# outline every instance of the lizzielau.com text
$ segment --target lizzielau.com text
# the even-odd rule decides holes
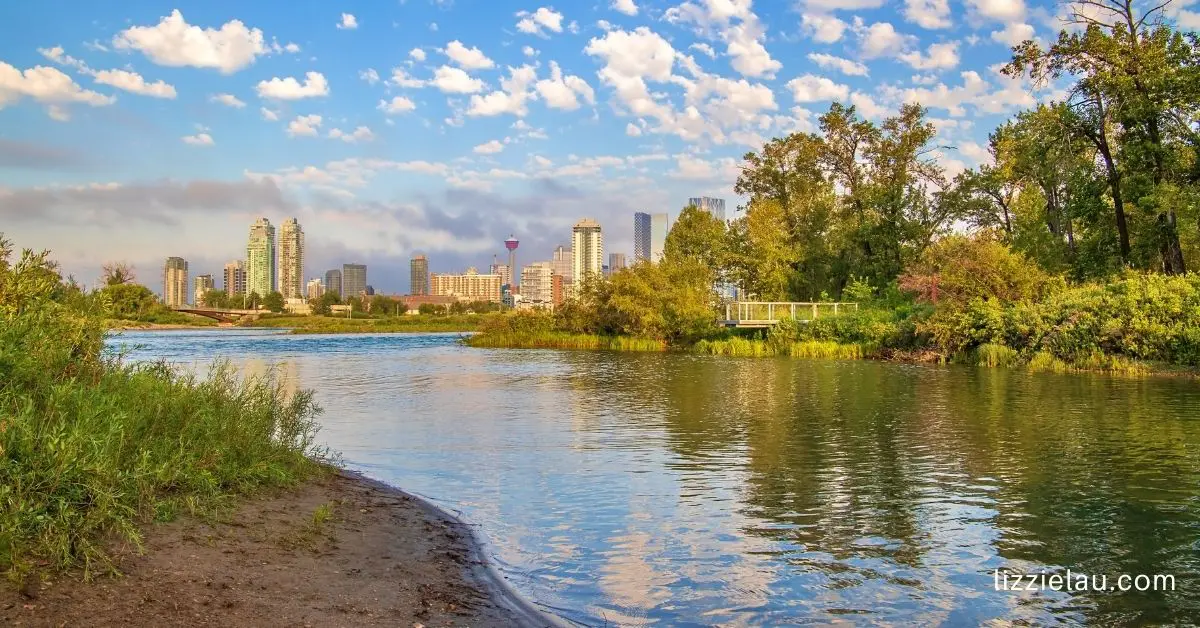
[[[1168,574],[1139,575],[1123,574],[1116,576],[1075,573],[1068,569],[1065,573],[1054,573],[1042,572],[1026,574],[999,570],[993,570],[995,591],[1049,591],[1082,592],[1175,591],[1175,576]]]

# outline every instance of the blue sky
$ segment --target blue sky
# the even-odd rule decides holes
[[[987,133],[1008,115],[1059,95],[1055,89],[997,75],[1012,43],[1028,37],[1049,41],[1060,28],[1061,5],[1007,0],[788,0],[596,0],[578,2],[431,0],[317,1],[290,2],[3,2],[0,20],[9,27],[0,43],[0,229],[21,246],[53,249],[67,272],[91,282],[104,260],[131,261],[155,289],[163,258],[177,254],[189,260],[192,274],[217,273],[224,262],[241,257],[249,225],[260,214],[276,223],[295,215],[307,231],[309,277],[346,262],[367,262],[370,283],[387,292],[407,291],[407,258],[416,251],[429,255],[435,273],[487,265],[510,232],[521,238],[520,261],[547,260],[554,245],[569,242],[571,224],[586,215],[602,222],[608,251],[631,254],[633,211],[678,211],[689,196],[714,195],[738,202],[732,191],[740,156],[772,137],[811,128],[833,100],[846,101],[877,121],[914,99],[931,109],[944,164],[951,173],[984,161]],[[1182,28],[1200,28],[1199,0],[1184,0],[1168,10]]]

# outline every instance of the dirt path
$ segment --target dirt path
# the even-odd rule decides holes
[[[531,626],[550,625],[552,621],[509,593],[488,571],[466,527],[408,495],[346,473],[309,483],[293,492],[246,501],[226,523],[211,525],[189,518],[146,528],[145,554],[123,553],[119,563],[124,576],[85,583],[69,576],[48,585],[32,587],[31,598],[0,585],[0,623],[25,626],[128,625],[151,626]]]

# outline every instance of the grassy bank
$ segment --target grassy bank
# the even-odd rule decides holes
[[[44,255],[27,254],[11,265],[9,251],[0,240],[0,570],[18,584],[36,570],[81,567],[88,571],[108,569],[105,546],[116,537],[137,541],[140,525],[155,519],[166,519],[183,510],[202,512],[223,505],[236,496],[265,487],[293,484],[318,470],[314,418],[319,411],[308,391],[289,396],[274,376],[240,380],[228,366],[218,366],[205,380],[175,373],[163,364],[129,365],[102,354],[106,312],[102,301],[62,291],[62,281]]]
[[[604,350],[650,352],[667,350],[667,344],[660,340],[627,336],[607,336],[545,331],[533,333],[512,332],[508,333],[485,333],[472,336],[464,341],[469,346],[481,348],[567,349],[582,350]]]
[[[498,316],[495,314],[469,314],[465,315],[419,315],[370,318],[366,317],[348,318],[344,317],[320,316],[267,315],[245,324],[254,327],[291,328],[294,334],[370,333],[470,332],[479,330],[489,317]]]

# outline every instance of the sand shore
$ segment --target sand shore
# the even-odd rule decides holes
[[[516,595],[486,561],[468,526],[421,499],[354,474],[340,472],[279,494],[246,499],[227,520],[209,524],[187,516],[166,524],[146,526],[143,554],[122,546],[116,553],[121,576],[81,581],[78,575],[63,575],[50,582],[30,585],[23,593],[0,586],[0,624],[28,626],[90,625],[223,626],[549,626],[559,623]]]

